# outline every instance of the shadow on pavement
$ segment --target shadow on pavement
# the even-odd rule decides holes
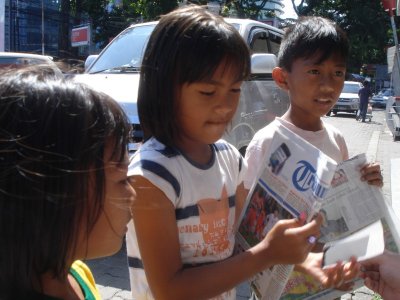
[[[90,267],[92,272],[95,279],[97,285],[130,291],[129,275],[128,270],[125,241],[122,246],[121,250],[112,256],[103,258],[89,260],[84,262]]]

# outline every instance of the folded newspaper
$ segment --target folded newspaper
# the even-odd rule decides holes
[[[384,247],[398,253],[400,238],[396,229],[399,223],[390,207],[386,202],[379,188],[369,185],[361,180],[360,168],[366,163],[365,154],[359,155],[347,161],[338,164],[315,147],[285,127],[280,126],[274,135],[270,147],[261,164],[257,180],[251,189],[241,216],[237,234],[238,249],[247,249],[257,244],[280,219],[298,217],[301,212],[307,212],[309,222],[318,211],[324,216],[319,243],[325,244],[324,265],[328,267],[338,261],[345,261],[354,256],[361,261],[383,253]],[[294,271],[294,265],[277,265],[257,274],[250,282],[252,290],[258,299],[264,300],[289,299],[334,299],[346,292],[333,289],[323,289],[311,276]],[[357,280],[354,287],[362,286],[362,280]]]

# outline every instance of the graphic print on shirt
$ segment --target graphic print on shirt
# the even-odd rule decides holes
[[[201,250],[201,256],[213,255],[217,255],[227,249],[229,245],[228,237],[229,223],[228,219],[229,217],[229,200],[225,184],[222,189],[220,200],[214,199],[203,199],[198,201],[197,205],[199,210],[200,224],[200,228],[208,228],[202,231],[201,232],[203,236],[204,244]]]

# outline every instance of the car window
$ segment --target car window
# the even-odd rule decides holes
[[[122,66],[140,67],[144,50],[150,35],[156,24],[151,24],[153,25],[140,26],[127,29],[115,38],[107,47],[107,51],[103,51],[99,57],[91,66],[88,71],[90,73],[94,73],[115,68]]]
[[[360,91],[360,86],[356,84],[347,84],[345,83],[343,88],[342,93],[351,93],[358,94],[359,89]]]
[[[250,33],[249,38],[250,36],[250,42],[249,44],[251,53],[272,53],[277,55],[279,50],[281,40],[280,36],[272,32],[267,31],[263,28],[254,27]]]
[[[29,65],[44,64],[49,64],[49,61],[45,59],[32,58],[22,57],[0,57],[0,63],[1,67],[10,66],[18,67],[19,66]]]
[[[393,96],[393,94],[394,94],[392,90],[383,90],[379,92],[379,95],[384,96]]]

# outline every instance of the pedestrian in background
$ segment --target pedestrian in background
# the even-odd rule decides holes
[[[130,205],[134,192],[127,180],[128,158],[127,149],[130,127],[126,116],[118,104],[104,94],[97,93],[87,87],[60,79],[50,66],[36,66],[2,72],[0,76],[0,300],[42,299],[62,299],[67,300],[100,299],[92,274],[87,266],[81,260],[112,255],[120,249],[127,229],[126,225],[130,219]]]
[[[365,122],[366,117],[368,108],[369,99],[371,95],[370,84],[370,82],[364,79],[363,86],[359,91],[358,94],[360,99],[359,112],[356,118],[356,120],[362,120],[362,122]]]

